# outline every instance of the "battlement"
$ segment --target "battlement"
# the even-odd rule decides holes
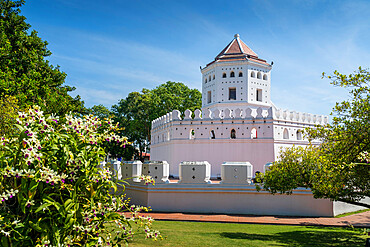
[[[205,109],[202,113],[202,111],[198,109],[194,111],[194,117],[192,117],[192,111],[188,109],[184,112],[184,119],[181,118],[181,112],[177,110],[167,114],[152,121],[152,131],[163,126],[175,121],[185,121],[218,120],[226,120],[230,119],[237,120],[255,120],[259,119],[263,120],[270,119],[277,120],[281,120],[298,123],[314,125],[324,125],[328,123],[328,116],[305,113],[280,109],[275,109],[271,107],[267,109],[259,107],[258,108],[252,107],[241,108],[243,109],[238,108],[234,110],[227,108],[221,110],[217,108],[211,111],[210,109]]]
[[[150,206],[154,212],[176,212],[234,214],[277,215],[302,216],[333,216],[343,213],[357,210],[361,208],[346,207],[345,203],[340,205],[327,199],[315,199],[310,189],[304,188],[296,188],[291,195],[273,195],[266,191],[257,191],[252,179],[253,173],[253,165],[248,162],[227,162],[222,165],[222,180],[209,180],[211,165],[207,162],[180,162],[181,175],[180,180],[168,180],[169,169],[166,162],[153,161],[143,164],[139,161],[129,162],[125,161],[119,162],[113,160],[113,166],[107,165],[113,174],[118,174],[118,179],[126,180],[124,193],[131,199],[131,203],[137,205]],[[138,180],[140,174],[151,175],[155,182],[154,186]]]

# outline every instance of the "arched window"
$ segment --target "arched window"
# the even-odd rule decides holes
[[[236,133],[235,129],[232,129],[230,134],[230,138],[232,139],[236,139]]]
[[[215,132],[216,131],[212,130],[210,132],[210,139],[215,139]]]
[[[195,133],[194,129],[192,129],[190,130],[189,139],[195,139]]]
[[[255,78],[255,72],[252,71],[251,73],[251,77],[254,78]]]
[[[207,80],[211,81],[211,75],[209,75],[209,79]]]
[[[215,75],[213,75],[213,80],[215,80]]]
[[[268,78],[266,74],[263,75],[263,80],[267,80],[267,78]]]
[[[230,77],[235,77],[235,74],[233,70],[230,74]]]
[[[289,134],[288,129],[285,128],[283,132],[283,139],[289,139]]]
[[[251,139],[257,139],[257,129],[256,128],[252,128],[251,131]]]
[[[243,73],[241,72],[239,72],[239,77],[243,77]]]
[[[208,104],[212,102],[212,93],[213,92],[209,91],[207,93],[207,102]]]
[[[170,141],[170,132],[167,132],[167,141]]]
[[[226,78],[226,73],[224,72],[222,76],[224,78]]]
[[[262,78],[262,76],[261,72],[258,72],[257,74],[257,78],[260,79]]]
[[[207,77],[205,80],[205,83],[207,83]]]
[[[297,138],[297,140],[302,140],[302,131],[301,130],[297,130],[296,134]]]

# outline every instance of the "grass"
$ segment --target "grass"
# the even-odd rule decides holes
[[[337,215],[336,217],[335,215],[335,218],[339,218],[352,215],[365,212],[370,211],[370,209],[363,209],[365,210],[361,210],[353,212],[346,213]]]
[[[142,234],[135,235],[135,240],[129,244],[136,247],[143,246],[179,246],[183,247],[190,246],[194,247],[199,246],[221,246],[225,247],[232,246],[318,246],[365,246],[366,237],[361,231],[348,228],[318,227],[306,226],[263,225],[249,224],[217,223],[191,222],[162,221],[155,221],[154,228],[160,230],[162,234],[166,239],[162,241],[145,240]]]

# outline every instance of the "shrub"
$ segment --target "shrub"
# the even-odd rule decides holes
[[[24,113],[19,113],[16,126],[19,131],[15,137],[7,139],[3,137],[0,143],[0,246],[113,246],[119,242],[127,242],[137,230],[145,231],[147,238],[160,239],[159,232],[151,229],[152,218],[140,217],[139,212],[148,209],[144,207],[130,206],[128,200],[117,193],[117,186],[123,186],[112,180],[111,173],[108,168],[99,166],[106,154],[102,146],[104,142],[117,142],[123,145],[127,144],[127,139],[120,137],[113,132],[119,127],[108,120],[103,120],[90,116],[79,118],[68,115],[62,118],[54,116],[44,116],[37,106]],[[150,178],[146,177],[147,182],[151,182]],[[123,214],[126,210],[130,214]]]

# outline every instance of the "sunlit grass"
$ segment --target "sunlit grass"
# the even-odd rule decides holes
[[[335,218],[339,218],[352,215],[365,212],[370,211],[370,209],[363,209],[365,210],[361,210],[353,212],[346,213],[335,216]]]
[[[160,221],[154,222],[154,228],[159,229],[166,239],[162,241],[145,240],[143,235],[139,234],[135,236],[134,241],[130,242],[130,246],[179,246],[183,247],[188,246],[247,246],[364,246],[366,237],[361,230],[356,230],[348,228],[321,227],[303,226],[266,225],[250,224],[214,223],[192,222]]]

